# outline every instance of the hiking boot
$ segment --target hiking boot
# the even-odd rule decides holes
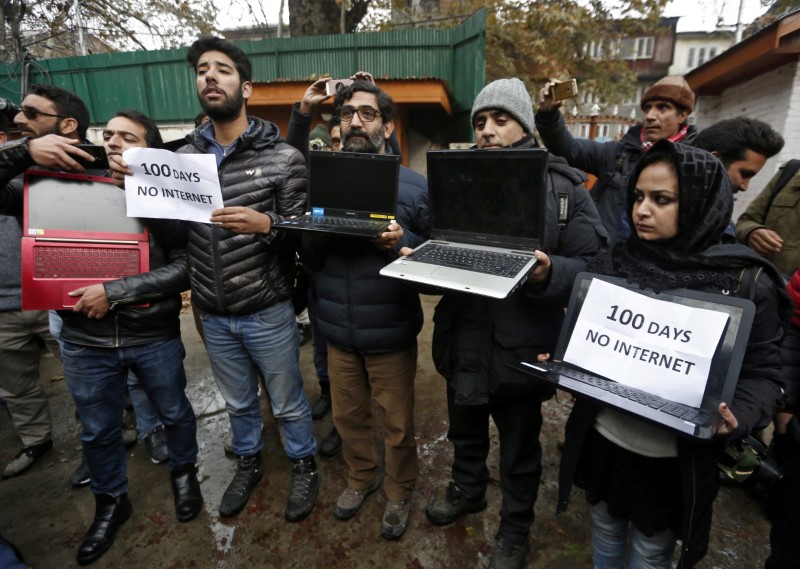
[[[85,457],[82,453],[81,461],[79,465],[71,475],[68,480],[69,483],[72,488],[79,488],[87,485],[91,482],[90,471]]]
[[[311,415],[313,420],[318,420],[323,418],[330,411],[331,407],[331,396],[329,392],[327,393],[323,392],[320,397],[316,404],[312,407]]]
[[[12,461],[7,464],[2,476],[3,479],[8,479],[20,475],[34,464],[45,452],[53,447],[52,439],[45,442],[25,447],[20,450]]]
[[[342,493],[337,500],[333,514],[336,519],[343,521],[350,519],[357,513],[363,504],[367,496],[373,493],[379,488],[381,481],[381,477],[376,477],[366,489],[358,490],[352,488],[348,486]]]
[[[222,498],[219,510],[220,515],[224,517],[231,517],[237,515],[245,506],[253,490],[263,476],[263,471],[261,457],[260,453],[252,455],[238,457],[237,471]]]
[[[320,483],[320,479],[314,455],[301,459],[292,459],[292,478],[290,491],[285,512],[285,520],[292,522],[297,522],[302,520],[310,514],[314,507],[318,494]]]
[[[319,452],[322,457],[329,458],[337,455],[342,449],[342,439],[336,427],[333,427],[329,434],[324,438],[319,448]]]
[[[474,499],[468,499],[452,480],[443,494],[434,499],[426,508],[426,515],[433,525],[447,525],[452,523],[465,513],[475,513],[484,510],[487,506],[487,502],[484,496]]]
[[[499,536],[489,564],[489,569],[520,569],[523,567],[528,548],[528,544],[527,540],[516,542],[511,541],[503,536]]]
[[[159,429],[144,437],[144,444],[152,462],[156,464],[161,464],[165,462],[169,459],[168,449],[166,435],[164,429]]]
[[[401,501],[387,501],[382,520],[381,536],[388,540],[395,540],[401,537],[408,526],[409,518],[410,500],[405,500]]]

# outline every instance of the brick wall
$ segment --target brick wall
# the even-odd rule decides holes
[[[700,97],[696,105],[695,116],[697,128],[701,129],[723,119],[744,116],[764,121],[784,136],[786,143],[781,153],[769,160],[759,174],[753,178],[747,192],[737,194],[733,217],[735,221],[754,198],[760,193],[782,164],[791,158],[800,158],[800,69],[797,63],[793,62],[725,90],[720,96],[708,97]]]

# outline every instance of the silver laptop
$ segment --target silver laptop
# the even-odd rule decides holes
[[[734,395],[755,312],[755,305],[750,300],[682,289],[656,293],[628,283],[623,279],[580,272],[575,282],[554,356],[555,361],[513,363],[508,366],[530,376],[550,383],[577,396],[585,396],[603,405],[609,406],[690,438],[709,439],[713,437],[713,424],[720,419],[718,408],[720,401],[730,403]],[[613,377],[604,377],[563,360],[591,284],[596,278],[655,299],[723,313],[729,317],[712,357],[701,404],[696,407],[673,401],[652,393],[616,382]]]
[[[542,247],[545,226],[547,153],[545,149],[501,149],[495,150],[429,151],[427,155],[429,196],[431,211],[431,239],[416,249],[412,256],[400,258],[381,270],[382,275],[464,292],[502,299],[522,284],[536,263],[533,251]]]

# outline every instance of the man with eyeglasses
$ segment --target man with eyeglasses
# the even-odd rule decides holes
[[[47,451],[53,447],[51,414],[46,393],[39,379],[40,343],[44,342],[53,354],[60,358],[59,349],[50,333],[47,311],[22,311],[21,306],[21,219],[23,204],[22,172],[35,165],[60,169],[84,169],[73,159],[80,156],[91,162],[92,156],[72,146],[84,140],[89,123],[89,112],[82,100],[74,93],[50,85],[32,85],[22,102],[21,109],[13,119],[24,138],[3,146],[0,157],[0,214],[0,236],[0,397],[5,399],[14,424],[23,446],[14,459],[5,466],[2,478],[11,478],[25,472]]]
[[[328,371],[330,378],[334,423],[343,441],[343,456],[348,467],[348,481],[334,508],[334,517],[340,520],[350,519],[358,512],[367,496],[380,488],[381,479],[372,423],[371,408],[374,402],[383,410],[385,461],[384,488],[387,498],[381,525],[381,535],[388,540],[398,539],[407,528],[410,502],[418,474],[414,424],[414,382],[417,364],[417,336],[422,326],[423,318],[418,293],[400,281],[382,278],[379,274],[380,269],[397,257],[400,246],[416,247],[428,237],[430,225],[426,180],[421,175],[401,166],[395,220],[380,237],[372,242],[355,238],[304,237],[304,261],[312,272],[312,286],[318,300],[317,318],[319,328],[328,341]],[[388,141],[395,127],[395,107],[390,97],[372,82],[356,81],[337,94],[334,104],[339,113],[343,151],[377,154],[391,153]]]

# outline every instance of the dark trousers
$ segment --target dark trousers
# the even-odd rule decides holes
[[[319,329],[317,314],[318,304],[314,283],[312,282],[308,288],[307,301],[308,314],[312,329],[312,336],[313,358],[315,368],[322,393],[330,393],[330,384],[327,361],[328,357],[328,342]]]
[[[534,507],[540,484],[542,451],[539,436],[542,424],[541,401],[531,396],[523,396],[513,399],[491,396],[488,405],[470,406],[454,405],[455,391],[448,385],[447,395],[449,422],[448,438],[454,446],[453,481],[469,499],[475,499],[484,496],[489,475],[486,463],[490,447],[489,428],[489,416],[493,419],[498,429],[500,442],[500,480],[503,499],[500,516],[501,520],[498,534],[511,541],[518,542],[527,538],[534,521]]]
[[[800,443],[788,434],[774,436],[773,446],[778,463],[782,465],[784,472],[782,480],[774,484],[770,490],[769,509],[772,525],[770,536],[771,554],[766,561],[764,569],[783,569],[796,568],[800,562]]]

